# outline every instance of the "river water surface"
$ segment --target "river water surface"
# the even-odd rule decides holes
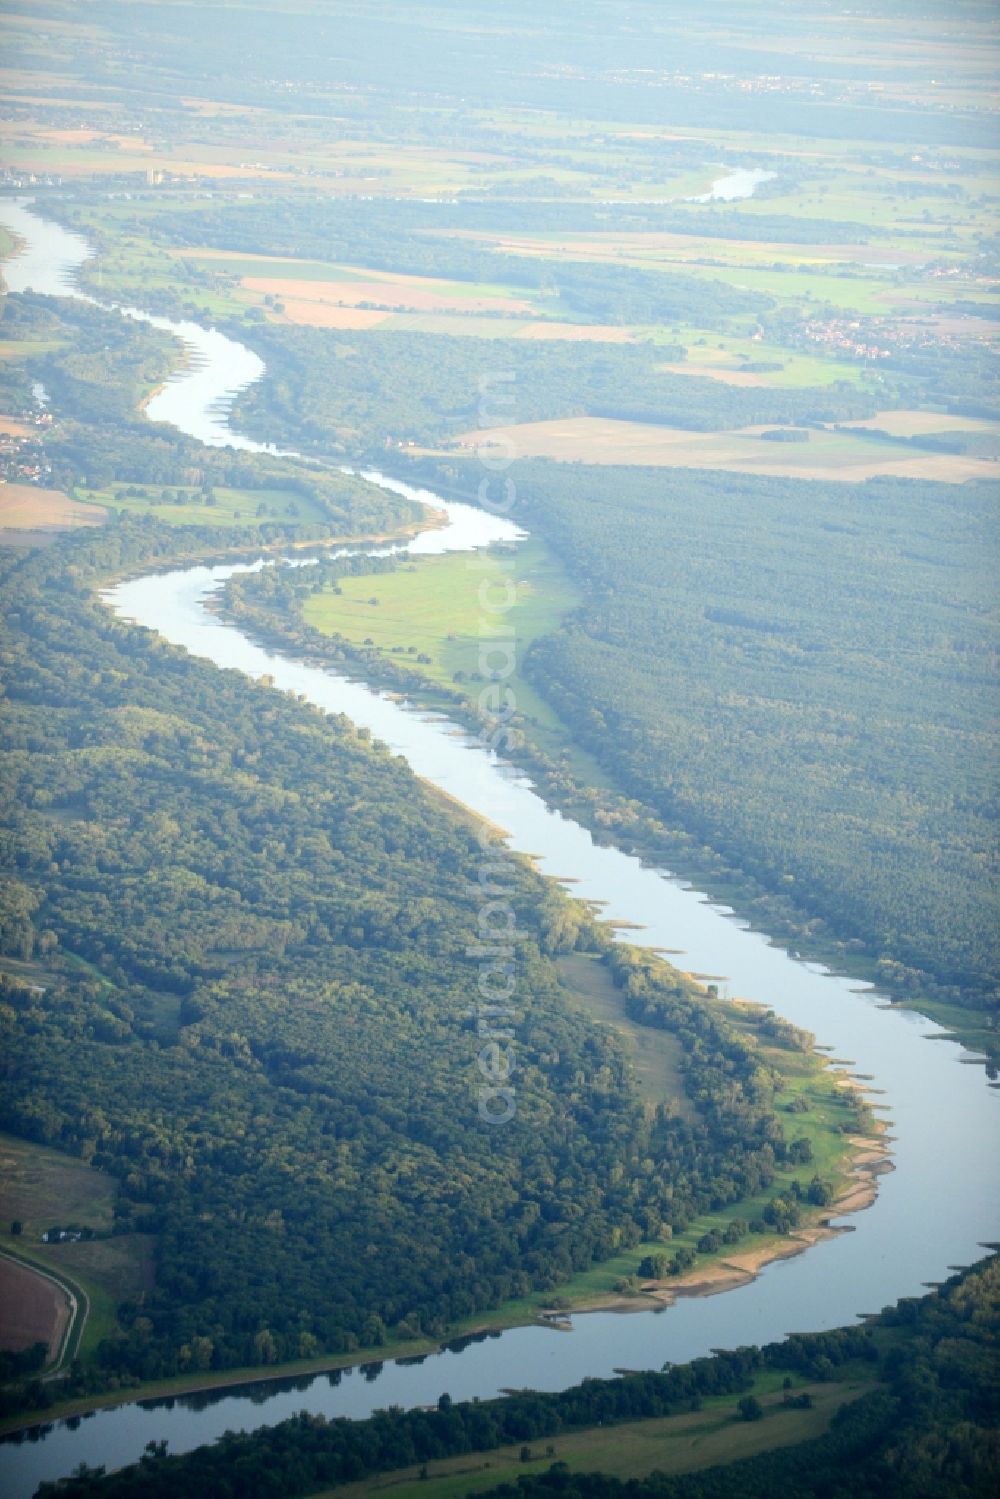
[[[138,1458],[148,1440],[164,1440],[177,1453],[233,1430],[272,1424],[300,1410],[361,1417],[382,1406],[433,1403],[444,1390],[455,1398],[492,1397],[511,1387],[561,1389],[586,1377],[683,1361],[717,1348],[777,1340],[791,1332],[832,1328],[923,1288],[977,1257],[980,1245],[999,1236],[993,1189],[997,1100],[980,1068],[960,1065],[966,1054],[924,1016],[890,1007],[873,990],[793,958],[694,889],[616,849],[597,846],[587,830],[547,806],[525,775],[499,761],[461,731],[350,679],[263,649],[205,607],[230,575],[246,568],[229,564],[155,574],[114,587],[106,597],[114,611],[204,658],[305,695],[328,711],[346,713],[406,758],[416,772],[506,830],[511,848],[535,855],[544,874],[574,878],[573,894],[600,903],[607,918],[640,925],[627,936],[639,944],[682,950],[681,967],[722,977],[730,994],[765,1002],[871,1078],[892,1129],[894,1170],[882,1179],[874,1206],[844,1223],[851,1228],[797,1257],[766,1267],[752,1284],[707,1299],[684,1299],[662,1312],[578,1314],[569,1332],[523,1327],[420,1359],[161,1402],[134,1403],[40,1431],[32,1439],[0,1447],[0,1494],[26,1499],[40,1480],[64,1475],[80,1462],[116,1467]],[[221,333],[156,318],[196,353],[148,406],[147,414],[215,445],[262,446],[229,430],[228,415],[235,394],[263,373],[258,357]],[[84,243],[13,200],[3,200],[0,219],[26,242],[25,252],[3,268],[10,289],[72,295],[72,274],[89,252]],[[523,534],[511,523],[371,473],[374,480],[447,513],[447,523],[405,544],[410,553],[469,550]]]

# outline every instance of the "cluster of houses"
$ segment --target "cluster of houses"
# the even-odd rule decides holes
[[[821,345],[825,349],[847,357],[871,361],[892,358],[892,350],[884,345],[888,340],[883,329],[878,331],[883,342],[872,341],[873,330],[870,325],[858,320],[827,319],[806,321],[800,325],[799,331],[804,341]]]
[[[52,414],[44,411],[20,413],[6,425],[27,429],[26,435],[19,431],[4,431],[2,418],[0,418],[0,482],[45,484],[51,476],[51,466],[46,456],[40,440],[43,433],[52,423]]]
[[[896,354],[933,349],[947,349],[959,351],[968,346],[968,333],[963,337],[962,326],[949,324],[946,319],[936,318],[932,321],[905,319],[895,321],[870,319],[846,321],[837,319],[808,321],[799,326],[798,333],[804,342],[818,344],[840,356],[874,362],[891,358]]]
[[[47,1244],[77,1242],[81,1241],[85,1237],[93,1237],[93,1231],[70,1226],[66,1228],[54,1227],[45,1231],[41,1236],[42,1242]]]

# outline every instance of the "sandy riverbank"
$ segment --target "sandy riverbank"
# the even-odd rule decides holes
[[[880,1137],[849,1137],[853,1147],[849,1172],[852,1181],[835,1201],[821,1211],[815,1222],[800,1228],[785,1237],[770,1239],[759,1247],[735,1252],[680,1277],[647,1282],[634,1294],[614,1293],[545,1314],[548,1319],[562,1319],[580,1312],[648,1310],[655,1306],[672,1306],[680,1297],[702,1297],[729,1291],[752,1282],[767,1265],[799,1254],[816,1244],[840,1234],[853,1231],[853,1225],[834,1223],[835,1219],[862,1211],[873,1204],[877,1195],[877,1177],[893,1169],[887,1144]]]

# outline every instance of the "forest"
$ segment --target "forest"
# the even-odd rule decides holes
[[[433,445],[479,426],[482,405],[493,411],[493,421],[536,421],[584,415],[653,422],[706,431],[753,424],[843,421],[872,415],[878,407],[875,395],[852,386],[779,390],[720,386],[707,401],[701,382],[659,370],[670,348],[607,344],[583,361],[577,342],[496,342],[469,337],[373,330],[364,335],[303,328],[257,328],[249,339],[268,363],[269,379],[247,391],[238,401],[238,419],[253,433],[267,432],[317,452],[380,453],[388,440]],[[480,379],[501,371],[508,383],[489,386],[491,404],[481,401]]]
[[[294,458],[206,447],[165,424],[151,424],[137,408],[175,366],[178,349],[173,338],[110,309],[79,301],[27,295],[6,295],[0,303],[0,333],[12,343],[44,346],[18,363],[16,378],[7,383],[6,399],[14,412],[32,409],[31,382],[40,380],[60,421],[44,445],[53,483],[69,491],[79,486],[95,491],[115,482],[141,486],[149,499],[179,485],[198,488],[208,499],[214,486],[228,486],[252,492],[280,489],[301,497],[303,511],[314,511],[317,518],[262,526],[248,509],[242,539],[246,542],[292,537],[298,541],[383,532],[405,528],[423,513],[417,506],[355,476]],[[237,544],[242,538],[235,534],[226,540]]]
[[[176,557],[174,533],[151,522],[125,518],[41,551],[0,557],[9,633],[2,767],[11,798],[0,899],[0,953],[45,973],[44,984],[9,976],[0,1010],[5,1035],[0,1128],[83,1157],[122,1180],[117,1231],[156,1234],[156,1288],[117,1309],[120,1330],[97,1351],[105,1376],[149,1379],[194,1369],[264,1364],[443,1333],[453,1322],[535,1288],[550,1288],[620,1248],[684,1228],[698,1213],[768,1188],[781,1161],[798,1159],[773,1104],[776,1079],[751,1040],[665,963],[641,980],[660,1008],[655,1019],[685,1038],[685,1082],[695,1113],[682,1119],[670,1099],[643,1107],[615,1033],[593,1025],[559,980],[551,955],[605,937],[516,858],[506,860],[521,942],[517,1120],[498,1138],[475,1118],[477,1024],[469,1006],[481,841],[469,826],[438,809],[399,761],[348,723],[211,667],[112,617],[91,591],[100,578]]]
[[[588,604],[530,647],[522,667],[566,729],[646,811],[645,846],[689,869],[789,941],[849,964],[860,960],[888,991],[978,1009],[977,1043],[992,1051],[996,986],[988,747],[992,689],[988,489],[887,480],[852,485],[519,461],[517,520],[546,541],[577,582]],[[411,692],[419,663],[323,636],[302,621],[306,601],[345,574],[393,568],[391,558],[330,561],[307,573],[285,570],[234,580],[225,594],[232,616],[269,641]],[[521,713],[513,753],[580,817],[589,803],[538,740],[537,725]],[[472,460],[412,461],[418,481],[461,494]],[[474,693],[468,684],[426,683],[429,700],[475,724]],[[635,802],[621,826],[631,841],[637,837]]]
[[[990,661],[988,488],[874,479],[861,486],[522,462],[518,466],[518,519],[550,543],[586,592],[588,607],[534,647],[526,667],[557,712],[624,788],[759,885],[788,900],[789,936],[826,933],[860,945],[876,959],[881,981],[991,1010],[996,986],[989,780]],[[435,470],[445,482],[462,481],[460,462]]]
[[[773,942],[931,1015],[966,1045],[924,1050],[997,1069],[994,485],[960,479],[998,460],[996,34],[986,2],[787,0],[765,17],[738,0],[378,0],[19,0],[0,15],[5,86],[3,190],[90,241],[76,296],[0,295],[0,576],[4,621],[0,735],[0,1131],[24,1174],[45,1152],[102,1196],[84,1242],[43,1250],[40,1225],[77,1222],[60,1203],[4,1213],[4,1247],[76,1274],[91,1306],[53,1362],[39,1340],[0,1353],[0,1419],[6,1428],[127,1404],[121,1423],[164,1438],[155,1400],[256,1379],[263,1421],[275,1380],[369,1374],[542,1318],[565,1340],[570,1311],[638,1309],[757,1273],[769,1257],[808,1248],[762,1295],[769,1336],[828,1321],[819,1223],[841,1213],[849,1163],[870,1187],[889,1162],[857,1149],[897,1101],[770,1010],[767,992],[727,1001],[735,976],[670,967],[696,946],[682,928],[656,954],[636,948],[554,881],[345,717],[195,657],[116,617],[100,596],[116,580],[222,560],[311,562],[239,575],[208,608],[284,654],[330,664],[476,733],[482,726],[481,619],[452,621],[447,596],[467,559],[445,556],[426,615],[404,613],[425,558],[337,558],[334,542],[413,535],[428,513],[341,466],[372,466],[456,500],[481,498],[487,428],[560,422],[567,462],[515,456],[510,476],[526,546],[493,549],[484,570],[532,551],[508,751],[553,813],[682,881]],[[350,1420],[304,1415],[179,1456],[154,1439],[138,1464],[43,1485],[40,1499],[292,1499],[350,1485],[519,1499],[982,1499],[997,1492],[997,1246],[983,1242],[921,1282],[929,1292],[844,1327],[741,1348],[723,1297],[721,1350],[683,1366],[623,1370],[555,1393],[512,1391]],[[234,401],[232,429],[273,450],[210,448],[145,415],[150,398],[185,361],[179,342],[108,303],[199,321],[253,349],[267,370]],[[491,1049],[475,1011],[486,861],[517,929],[516,1112],[499,1131],[476,1108]],[[664,1430],[664,1452],[689,1445],[700,1471],[611,1468],[623,1426],[704,1417],[705,1427]],[[897,1210],[888,1179],[875,1207],[930,1265],[936,1251]],[[890,455],[898,473],[953,476],[844,482],[837,464],[874,468]],[[682,469],[669,428],[689,433],[718,470]],[[583,1462],[572,1441],[606,1434],[606,1462]],[[807,1286],[799,1322],[782,1321],[796,1271]],[[355,591],[354,637],[335,608]],[[2,229],[3,270],[22,247]],[[823,477],[763,477],[781,464]]]
[[[997,1393],[998,1268],[995,1257],[951,1279],[923,1299],[906,1300],[857,1326],[794,1337],[781,1344],[724,1352],[658,1373],[627,1374],[612,1381],[592,1379],[558,1394],[514,1393],[502,1400],[459,1404],[443,1392],[435,1411],[383,1411],[364,1423],[302,1415],[252,1435],[235,1435],[177,1458],[155,1451],[132,1467],[106,1477],[96,1472],[39,1491],[39,1499],[178,1499],[196,1491],[201,1499],[292,1499],[419,1463],[426,1478],[429,1464],[453,1454],[488,1452],[510,1442],[528,1444],[597,1425],[609,1427],[698,1408],[703,1400],[732,1395],[730,1419],[759,1419],[763,1408],[750,1392],[762,1370],[786,1372],[786,1389],[798,1379],[835,1380],[846,1366],[865,1367],[876,1388],[842,1407],[826,1435],[737,1463],[676,1477],[657,1474],[623,1483],[604,1475],[573,1471],[557,1459],[501,1488],[475,1488],[499,1499],[555,1495],[586,1499],[771,1499],[778,1494],[798,1499],[988,1499],[1000,1478],[1000,1460],[996,1451]]]

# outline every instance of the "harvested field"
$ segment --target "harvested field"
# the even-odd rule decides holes
[[[578,342],[591,341],[613,343],[627,343],[635,341],[635,329],[619,325],[586,325],[541,321],[520,325],[517,336],[528,340],[561,340]]]
[[[0,417],[0,436],[4,436],[22,438],[32,436],[32,429],[7,417]]]
[[[343,330],[369,329],[394,316],[392,312],[331,305],[321,301],[291,300],[284,303],[282,313],[273,315],[273,321],[281,321],[299,326]]]
[[[43,130],[37,133],[39,139],[59,145],[87,145],[97,141],[127,152],[149,152],[154,149],[151,144],[138,137],[116,134],[107,134],[99,130],[80,128]]]
[[[688,234],[664,231],[604,232],[583,232],[556,237],[544,235],[499,235],[486,230],[447,229],[434,231],[435,237],[468,239],[492,244],[504,252],[546,257],[577,258],[599,261],[691,261],[706,263],[706,242],[703,231],[694,229]],[[711,239],[711,260],[732,265],[784,262],[795,265],[858,264],[868,268],[920,265],[927,259],[926,251],[855,244],[802,244],[760,240]]]
[[[0,1261],[0,1350],[19,1351],[32,1347],[37,1341],[48,1343],[50,1359],[59,1348],[71,1312],[68,1297],[57,1285],[27,1267],[3,1257]]]
[[[935,453],[918,453],[841,432],[811,431],[806,442],[777,442],[762,440],[762,426],[722,432],[694,432],[671,427],[583,416],[466,433],[454,440],[460,448],[488,449],[496,443],[506,455],[513,452],[519,457],[544,457],[567,462],[726,470],[756,474],[857,482],[883,474],[953,483],[1000,476],[1000,467],[990,461]]]
[[[77,502],[61,491],[26,485],[8,483],[0,485],[0,528],[17,529],[70,529],[74,527],[100,525],[106,518],[106,512],[99,507]]]
[[[841,424],[846,427],[884,431],[894,436],[906,437],[931,433],[954,432],[972,432],[985,434],[1000,435],[998,424],[985,419],[959,416],[944,413],[912,410],[881,411],[873,417]]]
[[[250,106],[212,100],[188,96],[181,96],[180,102],[183,107],[198,114],[211,117],[222,115],[231,115],[238,116],[252,112]]]
[[[768,386],[769,382],[765,376],[733,368],[681,362],[661,364],[657,367],[664,372],[679,375],[707,378],[734,386],[749,388]]]
[[[366,280],[339,280],[321,281],[250,276],[244,278],[242,284],[249,290],[296,302],[312,302],[351,306],[374,302],[380,308],[436,312],[531,312],[531,306],[527,301],[502,295],[476,294],[473,288],[454,288],[448,283],[417,277],[387,275]]]

